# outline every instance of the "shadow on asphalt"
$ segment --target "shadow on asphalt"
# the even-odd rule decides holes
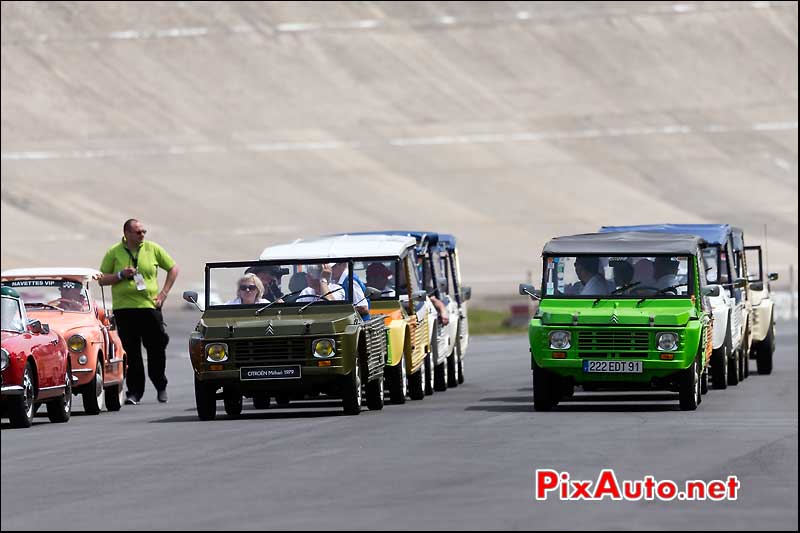
[[[250,411],[244,411],[238,418],[231,418],[222,410],[218,410],[216,420],[259,420],[282,419],[302,419],[345,416],[343,412],[325,411],[301,411],[281,410],[271,410]],[[150,420],[149,423],[201,422],[195,413],[194,415],[177,416],[159,419]],[[206,422],[214,422],[212,421],[203,421]]]
[[[679,410],[678,399],[678,394],[674,393],[650,394],[593,394],[577,394],[561,401],[554,411],[571,412],[650,412]],[[513,396],[509,397],[492,397],[482,398],[479,402],[500,402],[513,403],[519,405],[471,405],[464,409],[469,411],[504,412],[534,412],[532,398],[531,396]],[[649,402],[672,402],[667,404]]]

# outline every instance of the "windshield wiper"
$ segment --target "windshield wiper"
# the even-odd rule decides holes
[[[687,283],[682,283],[675,285],[671,286],[658,290],[656,294],[662,294],[668,291],[672,291],[676,293],[677,296],[677,292],[676,290],[678,287],[687,286]]]
[[[314,295],[317,299],[310,302],[298,310],[298,314],[302,313],[306,308],[320,300],[325,299],[325,297],[329,295],[344,289],[341,287],[328,291],[328,292],[322,295]]]
[[[42,307],[49,308],[57,310],[64,312],[64,309],[61,308],[50,304],[38,302],[25,302],[24,306],[29,307]]]
[[[612,295],[629,289],[641,284],[641,283],[642,282],[639,281],[631,283],[618,288],[611,292]]]
[[[280,300],[283,300],[283,298],[293,296],[301,292],[306,289],[302,289],[283,295],[279,298],[256,310],[254,315],[257,316],[264,311]]]

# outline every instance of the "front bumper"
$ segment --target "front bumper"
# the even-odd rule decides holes
[[[621,373],[588,373],[583,371],[583,359],[555,359],[536,356],[535,361],[538,366],[560,376],[572,378],[575,383],[632,383],[647,384],[655,380],[667,379],[691,366],[692,360],[685,360],[681,359],[669,361],[639,358],[603,358],[593,359],[589,357],[584,359],[589,360],[630,361],[642,361],[642,372],[637,374]]]

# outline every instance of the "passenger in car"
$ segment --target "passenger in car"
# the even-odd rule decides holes
[[[604,295],[608,293],[608,287],[605,279],[600,273],[600,259],[595,256],[581,256],[576,258],[574,267],[577,275],[581,283],[581,287],[578,294],[583,295]]]
[[[306,270],[308,287],[301,292],[296,301],[299,302],[310,302],[318,300],[322,297],[326,300],[333,301],[341,301],[345,300],[345,296],[343,288],[339,285],[331,281],[332,277],[332,265],[327,264],[321,265],[309,265]]]
[[[677,275],[679,267],[679,262],[667,256],[658,256],[654,263],[654,271],[656,278],[654,286],[659,289],[663,289],[668,287],[672,287],[679,284],[680,282]]]
[[[270,266],[254,266],[247,269],[245,273],[252,273],[258,276],[264,287],[263,296],[271,301],[279,300],[283,295],[280,289],[281,279],[282,275],[287,274],[289,270],[278,265],[272,265]]]
[[[264,288],[260,279],[254,273],[247,273],[238,280],[237,287],[237,297],[225,303],[225,305],[250,305],[258,303],[268,303],[270,302],[262,297]]]
[[[352,300],[358,313],[363,317],[369,314],[369,300],[365,298],[364,290],[365,286],[358,276],[354,274],[353,279],[353,296]],[[332,265],[332,278],[337,284],[343,288],[345,295],[344,299],[348,299],[349,285],[349,280],[350,274],[347,262],[339,262]]]
[[[47,303],[67,311],[89,311],[87,298],[79,286],[65,282],[59,289],[60,293],[60,298]]]
[[[615,286],[612,290],[618,289],[627,286],[631,284],[634,276],[634,267],[627,261],[616,261],[612,266],[614,278],[613,282]]]
[[[634,274],[633,281],[638,282],[643,287],[650,287],[654,286],[655,280],[653,261],[645,258],[642,258],[635,263],[634,268]]]
[[[381,291],[381,297],[394,297],[396,293],[393,287],[390,286],[389,281],[392,277],[392,273],[389,268],[385,266],[382,262],[373,262],[367,266],[366,271],[367,285]]]

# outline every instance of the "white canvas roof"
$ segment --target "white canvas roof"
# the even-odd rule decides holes
[[[2,272],[2,277],[48,278],[57,278],[64,277],[90,279],[102,274],[99,270],[87,268],[65,267],[46,267],[44,268],[28,268],[7,270]]]
[[[266,260],[322,259],[399,256],[408,248],[416,246],[416,241],[413,237],[392,235],[342,235],[306,240],[300,239],[289,244],[278,245],[265,248],[259,259]]]

